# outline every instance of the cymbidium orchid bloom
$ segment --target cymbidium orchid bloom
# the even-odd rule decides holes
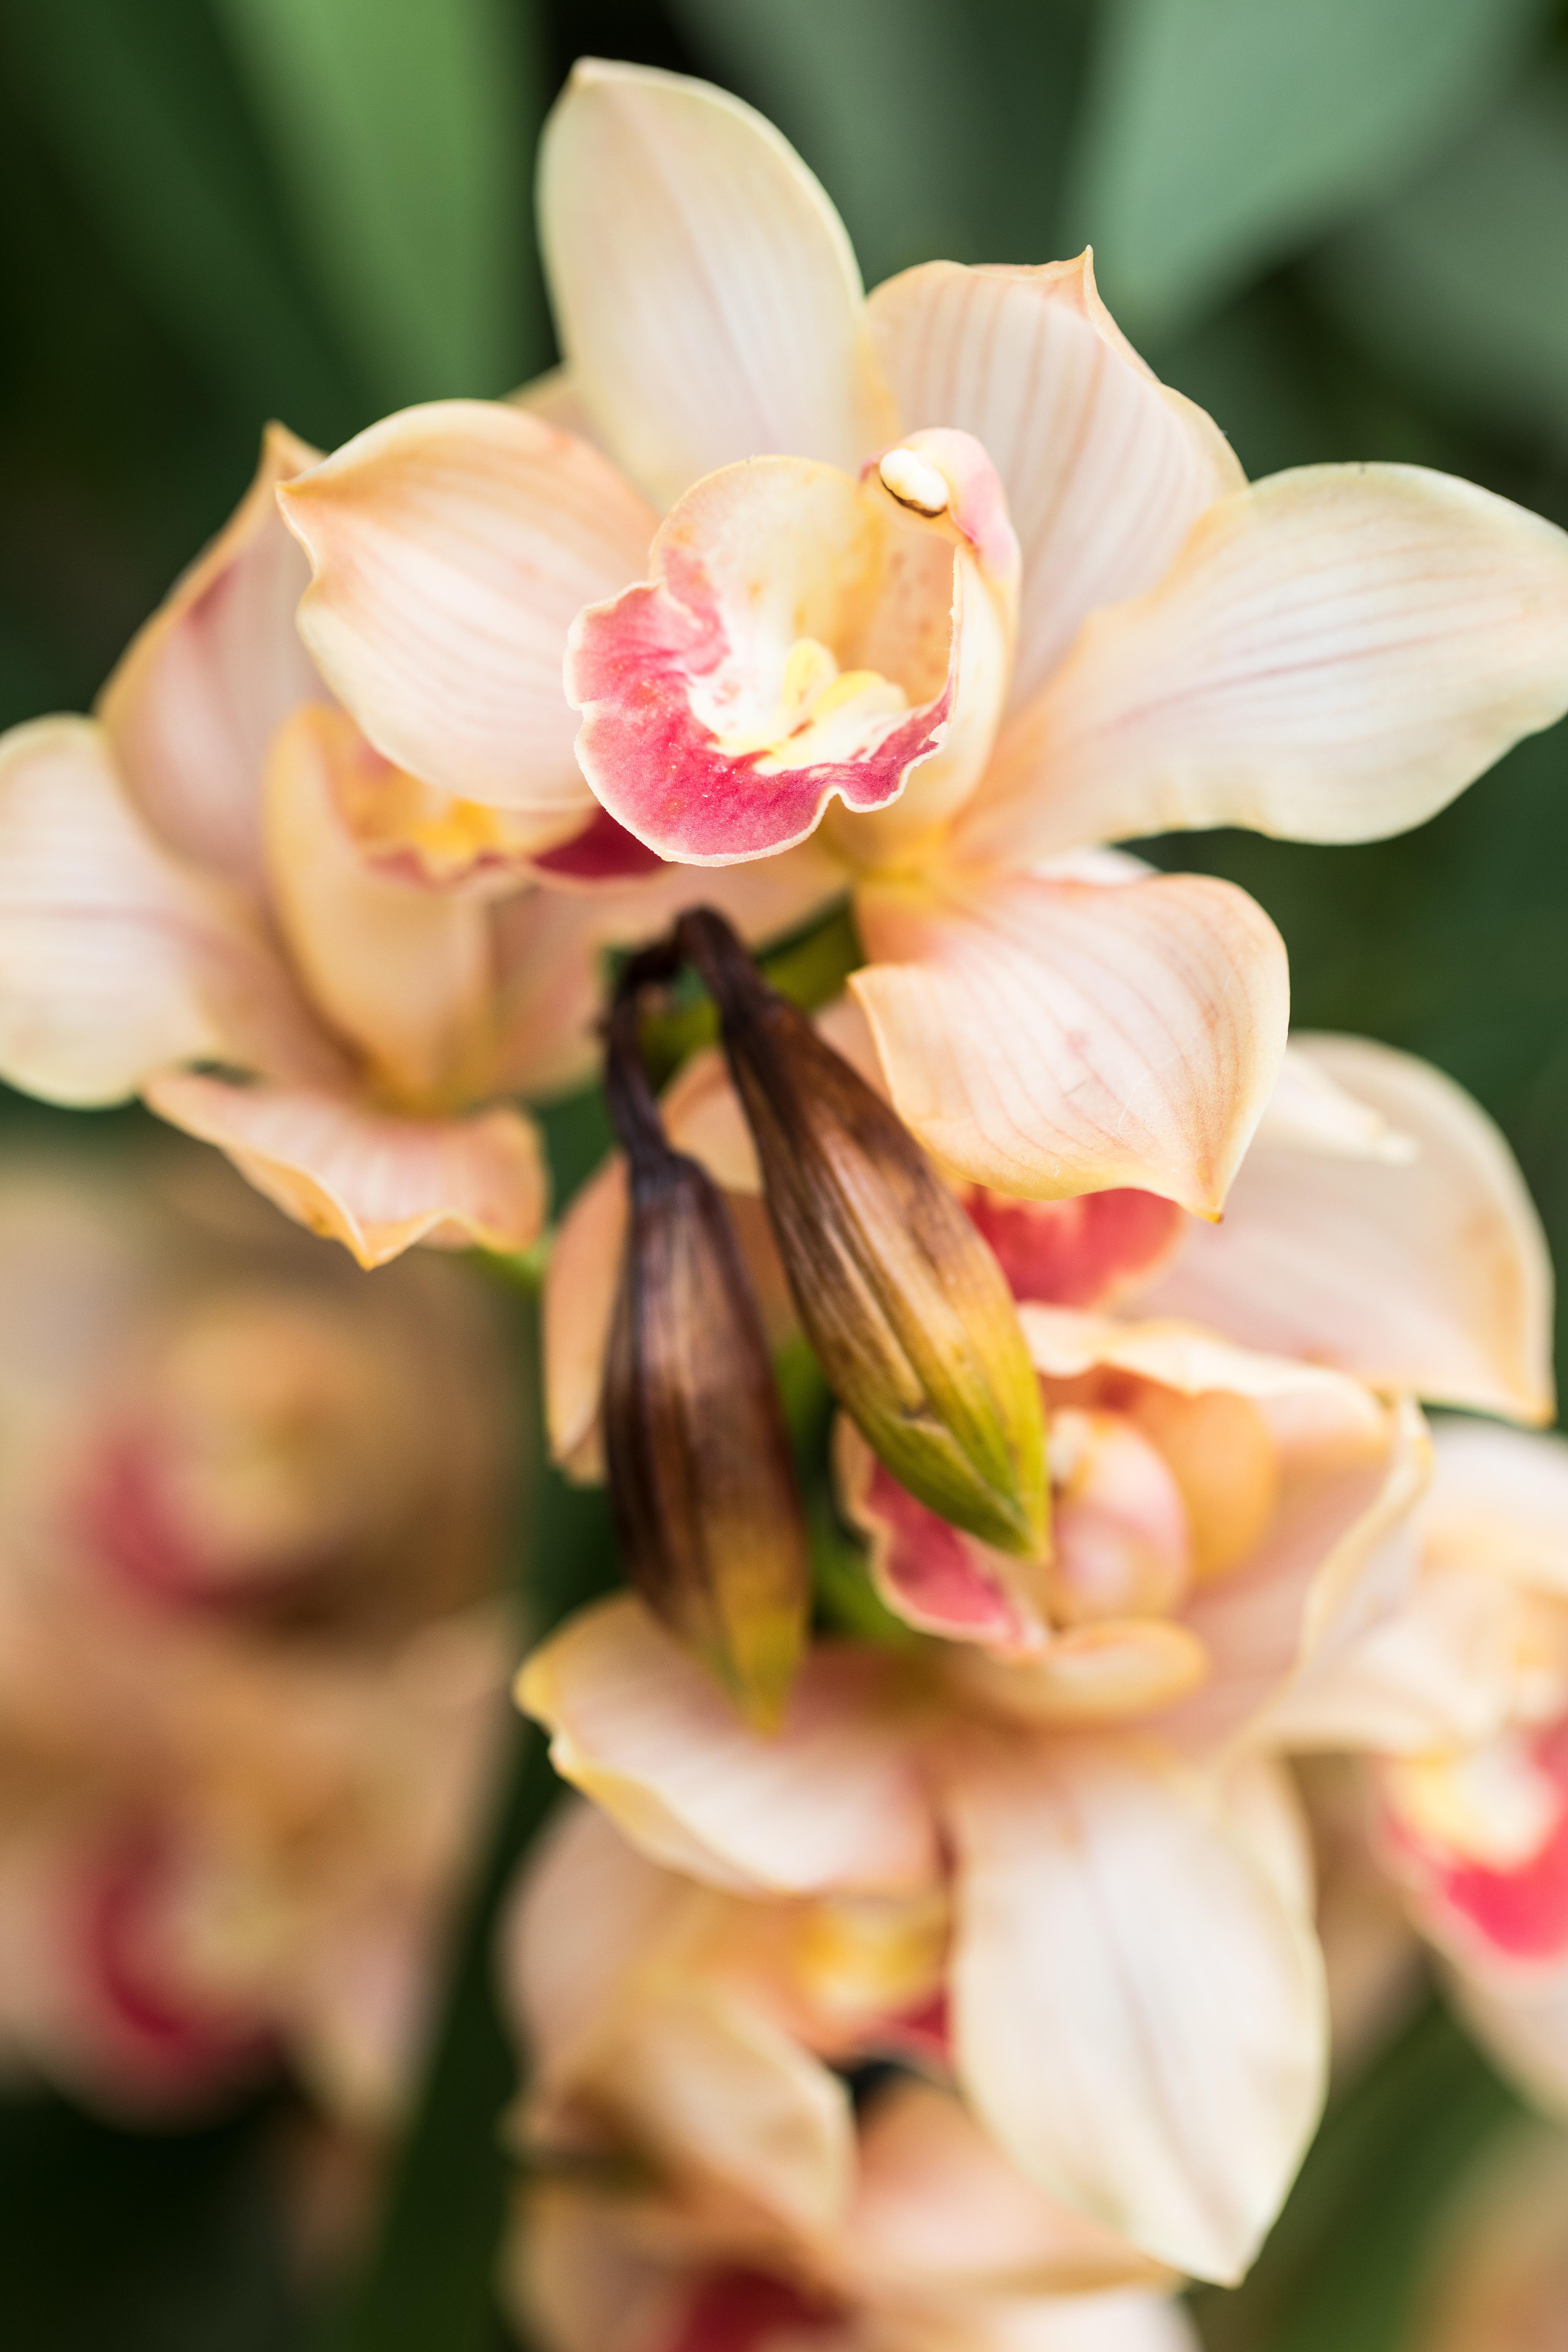
[[[300,625],[325,677],[383,754],[447,793],[503,809],[531,835],[585,827],[602,872],[657,857],[712,869],[769,858],[850,890],[868,962],[854,978],[896,1106],[942,1161],[976,1183],[1041,1199],[1132,1184],[1215,1214],[1277,1075],[1287,1018],[1284,958],[1275,930],[1247,896],[1213,878],[1132,877],[1076,856],[1087,844],[1234,822],[1312,840],[1362,840],[1419,822],[1568,700],[1568,540],[1550,524],[1479,489],[1412,467],[1312,467],[1249,487],[1218,428],[1147,371],[1100,304],[1088,257],[1031,269],[926,264],[864,296],[843,228],[816,183],[767,123],[716,89],[640,68],[580,64],[544,134],[539,216],[566,368],[508,409],[447,403],[379,424],[281,493],[315,571]],[[646,532],[638,559],[562,634],[541,559],[541,477],[556,470],[600,546]],[[575,769],[538,759],[542,702],[558,655],[580,716]]]
[[[1416,1513],[1422,1574],[1405,1606],[1345,1659],[1337,1695],[1319,1727],[1322,1743],[1360,1749],[1369,1760],[1367,1826],[1375,1849],[1422,1931],[1442,1955],[1459,2007],[1505,2067],[1532,2094],[1558,2109],[1568,2107],[1568,1445],[1561,1439],[1449,1420],[1436,1430],[1436,1475]]]
[[[557,1763],[654,1859],[718,1886],[796,1899],[833,1893],[940,1906],[952,1927],[940,1977],[956,2079],[1013,2160],[1043,2188],[1184,2270],[1234,2276],[1273,2213],[1314,2116],[1325,2024],[1306,1892],[1281,1888],[1279,1822],[1265,1858],[1237,1822],[1231,1761],[1252,1747],[1333,1740],[1351,1680],[1406,1608],[1417,1562],[1408,1517],[1426,1477],[1426,1444],[1412,1391],[1536,1415],[1549,1406],[1550,1283],[1534,1213],[1495,1129],[1456,1088],[1406,1056],[1350,1040],[1306,1040],[1293,1051],[1237,1182],[1237,1221],[1214,1232],[1145,1195],[1099,1195],[1064,1206],[970,1199],[1025,1301],[1019,1311],[1052,1412],[1056,1552],[1037,1567],[988,1551],[905,1496],[851,1437],[839,1442],[846,1502],[869,1531],[883,1597],[927,1638],[900,1651],[826,1644],[812,1655],[778,1741],[756,1740],[633,1602],[611,1602],[578,1620],[530,1663],[521,1696],[552,1729]],[[592,1475],[609,1278],[625,1219],[623,1179],[612,1161],[565,1220],[546,1292],[547,1376],[553,1441],[576,1475]],[[710,1055],[683,1070],[663,1099],[666,1128],[745,1204],[759,1178],[723,1073]],[[1179,1284],[1210,1326],[1141,1310]],[[852,1016],[823,1016],[837,1044],[863,1055]],[[1195,2104],[1168,2094],[1185,2068],[1209,2087]],[[886,2016],[866,2042],[888,2047]]]
[[[347,1265],[282,1225],[234,1178],[184,1145],[92,1176],[57,1160],[16,1166],[0,1191],[0,1387],[6,1442],[0,1462],[0,2048],[98,2103],[144,2113],[203,2103],[283,2058],[346,2120],[384,2126],[404,2102],[421,2053],[446,1921],[496,1758],[510,1636],[492,1601],[508,1391],[484,1304],[452,1270],[410,1264],[367,1291]]]
[[[755,1903],[710,1893],[645,1861],[587,1808],[573,1808],[525,1873],[507,1929],[503,1983],[532,2084],[515,2135],[525,2167],[506,2267],[520,2318],[558,2352],[761,2352],[809,2339],[860,2352],[1037,2345],[1042,2352],[1180,2352],[1193,2338],[1164,2294],[1159,2269],[1108,2230],[1054,2205],[1010,2169],[950,2092],[910,2080],[882,2085],[857,2118],[847,2084],[812,2053],[786,1998],[791,1976],[817,1994],[865,1992],[895,1943],[865,1907]]]
[[[334,701],[298,637],[294,612],[310,570],[277,512],[276,489],[317,456],[277,425],[268,432],[256,480],[230,522],[136,637],[104,688],[96,719],[41,719],[0,739],[0,1075],[30,1091],[68,1105],[108,1103],[139,1092],[161,1116],[220,1148],[287,1213],[377,1265],[416,1243],[521,1249],[537,1239],[546,1213],[546,1180],[535,1130],[514,1099],[576,1084],[591,1067],[602,949],[668,919],[661,888],[577,895],[542,887],[536,831],[391,766]],[[575,474],[602,461],[570,449],[540,457],[535,585],[563,634],[578,605],[643,560],[645,524],[583,521]],[[786,925],[813,894],[807,874],[741,882],[737,913],[763,929]],[[561,715],[538,761],[571,771],[571,719],[552,674],[549,692]]]

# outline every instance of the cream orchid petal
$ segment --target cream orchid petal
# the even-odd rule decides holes
[[[506,395],[506,402],[553,428],[585,442],[605,454],[571,370],[562,363],[542,373]]]
[[[559,1807],[508,1902],[499,1940],[498,1975],[505,2008],[537,2078],[551,2085],[580,2065],[617,2009],[624,1979],[693,1897],[691,1885],[656,1866],[622,1837],[603,1813],[584,1801],[572,1800]]]
[[[1424,1549],[1428,1561],[1471,1567],[1525,1592],[1568,1600],[1568,1442],[1557,1434],[1530,1434],[1475,1423],[1440,1419],[1434,1429],[1434,1477],[1421,1513]]]
[[[868,1892],[901,1892],[928,1883],[937,1868],[933,1830],[918,1775],[911,1725],[894,1699],[889,1657],[816,1649],[798,1677],[781,1734],[769,1738],[748,1729],[710,1681],[635,1599],[623,1595],[584,1610],[528,1661],[518,1682],[519,1703],[549,1728],[556,1769],[602,1805],[628,1837],[656,1861],[720,1886],[750,1893],[805,1893],[840,1887]]]
[[[363,1267],[381,1265],[418,1242],[439,1247],[520,1251],[538,1239],[547,1210],[547,1180],[538,1133],[521,1114],[503,1108],[441,1120],[385,1114],[343,1092],[270,1084],[237,1086],[195,1073],[166,1073],[143,1088],[149,1106],[171,1123],[224,1150],[248,1181],[298,1223],[343,1244]]]
[[[975,2352],[1201,2352],[1201,2341],[1179,2300],[1129,2288],[1107,2292],[979,2307],[969,2319],[963,2341]]]
[[[1381,1118],[1410,1149],[1363,1157],[1278,1132],[1267,1118],[1232,1186],[1223,1227],[1189,1230],[1180,1252],[1135,1300],[1139,1313],[1172,1314],[1207,1323],[1250,1346],[1341,1366],[1378,1387],[1535,1421],[1552,1414],[1552,1267],[1539,1220],[1506,1142],[1471,1097],[1431,1066],[1371,1040],[1311,1035],[1297,1039],[1291,1052]]]
[[[1205,1644],[1214,1664],[1209,1683],[1162,1719],[1161,1729],[1186,1750],[1205,1755],[1262,1744],[1304,1748],[1351,1746],[1385,1719],[1386,1696],[1363,1680],[1367,1645],[1401,1617],[1415,1586],[1418,1562],[1413,1514],[1430,1473],[1430,1442],[1416,1407],[1404,1402],[1388,1413],[1381,1441],[1369,1444],[1365,1423],[1348,1414],[1337,1444],[1324,1429],[1321,1457],[1299,1465],[1264,1543],[1240,1570],[1199,1589],[1184,1608],[1183,1621]]]
[[[858,896],[858,917],[869,963],[852,976],[850,989],[869,1020],[897,1109],[940,1161],[977,1184],[1047,1200],[1124,1185],[1156,1192],[1207,1216],[1216,1213],[1273,1086],[1285,1043],[1289,987],[1284,949],[1270,921],[1245,893],[1205,877],[1172,877],[1110,886],[1044,877],[952,875],[927,889],[867,885]]]
[[[575,723],[562,692],[562,659],[574,614],[643,573],[656,517],[588,446],[507,404],[452,400],[405,411],[373,425],[314,468],[279,489],[285,519],[309,555],[313,577],[300,606],[299,629],[329,682],[379,751],[394,763],[456,797],[505,809],[528,821],[533,846],[542,850],[578,833],[595,812],[572,750]]]
[[[1001,475],[1023,553],[1023,597],[1011,701],[1021,705],[1038,692],[1090,611],[1145,593],[1165,574],[1198,515],[1246,480],[1225,436],[1201,409],[1157,383],[1110,323],[1097,297],[1088,254],[1074,262],[1033,268],[924,264],[882,284],[869,297],[868,316],[874,344],[904,419],[910,425],[959,426],[983,443]]]
[[[1015,2169],[953,2094],[908,2078],[893,2082],[875,2096],[861,2122],[858,2179],[835,2270],[869,2300],[890,2291],[945,2295],[970,2288],[1003,2294],[1085,2294],[1099,2289],[1160,2279],[1160,2267],[1102,2223],[1049,2199]]]
[[[689,2275],[640,2246],[617,2205],[573,2185],[546,2180],[532,2189],[503,2242],[500,2286],[507,2305],[531,2336],[563,2352],[663,2352],[678,2342],[689,2299]]]
[[[342,1071],[341,1056],[314,1023],[251,905],[228,886],[180,863],[153,836],[126,798],[104,730],[91,720],[55,717],[15,729],[0,741],[0,1064],[8,1080],[51,1100],[80,1106],[125,1099],[153,1073],[184,1061],[207,1059],[321,1078]]]
[[[317,705],[302,708],[277,733],[268,758],[264,789],[264,835],[272,903],[296,963],[322,1017],[363,1054],[368,1067],[393,1096],[417,1102],[446,1098],[483,1076],[492,975],[487,911],[475,897],[383,875],[368,865],[345,824],[337,795],[341,780],[355,774],[367,747],[347,714]]]
[[[1049,686],[1004,732],[992,772],[963,819],[969,853],[1025,864],[1080,843],[1233,824],[1298,840],[1361,841],[1396,833],[1428,819],[1521,737],[1553,722],[1568,706],[1568,537],[1547,520],[1474,486],[1407,466],[1314,467],[1277,475],[1208,509],[1159,586],[1131,603],[1091,615]]]
[[[278,514],[277,487],[319,462],[320,453],[274,424],[266,429],[256,478],[231,520],[133,639],[103,688],[97,706],[131,795],[157,833],[182,856],[253,888],[261,886],[260,786],[264,754],[277,727],[304,701],[321,698],[324,689],[297,631],[295,611],[309,581],[309,566]]]
[[[968,2096],[1005,2152],[1046,2193],[1108,2225],[1154,2258],[1202,2277],[1229,2281],[1241,2274],[1279,2209],[1317,2119],[1324,2084],[1328,2029],[1321,1966],[1308,1915],[1285,1899],[1244,1834],[1225,1821],[1213,1788],[1188,1777],[1154,1749],[1065,1740],[1047,1746],[977,1750],[954,1767],[943,1808],[957,1854],[958,1939],[952,1971],[957,2070]]]
[[[822,188],[771,124],[734,99],[704,83],[638,67],[582,60],[551,117],[541,142],[538,196],[541,238],[563,346],[579,394],[620,463],[663,506],[715,467],[767,452],[795,454],[853,468],[897,429],[866,335],[860,279],[845,230]]]
[[[546,1425],[552,1459],[575,1483],[598,1484],[605,1475],[601,1412],[605,1366],[621,1272],[621,1262],[629,1211],[625,1160],[617,1153],[575,1195],[558,1227],[545,1278],[542,1303],[542,1344]]]
[[[698,1980],[667,1984],[631,2003],[599,2094],[633,2139],[688,2179],[742,2195],[763,2214],[804,2235],[826,2231],[843,2219],[855,2171],[855,2126],[847,2086],[779,2025],[716,1986]]]

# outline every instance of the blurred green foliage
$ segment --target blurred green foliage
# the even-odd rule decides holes
[[[1107,296],[1162,373],[1215,413],[1251,472],[1351,456],[1443,465],[1568,520],[1568,30],[1549,0],[10,0],[0,37],[0,722],[89,701],[125,639],[240,493],[268,415],[327,446],[406,399],[500,393],[552,358],[527,203],[536,126],[575,54],[612,54],[705,73],[762,106],[799,145],[844,211],[869,280],[921,258],[1044,260],[1093,238]],[[501,2341],[487,2284],[503,2179],[493,2125],[510,2082],[483,1955],[502,1858],[542,1801],[537,1752],[524,1744],[499,1857],[481,1888],[429,2095],[370,2276],[333,2312],[313,2311],[290,2260],[275,2164],[286,2098],[197,2133],[142,2139],[36,2099],[0,2111],[0,2305],[19,2340],[57,2352],[278,2352],[309,2344],[471,2352]],[[1559,1256],[1568,1262],[1568,748],[1563,730],[1526,745],[1423,833],[1392,844],[1325,851],[1223,834],[1154,846],[1164,861],[1223,870],[1256,891],[1287,934],[1301,1024],[1366,1031],[1431,1055],[1493,1109],[1521,1154]],[[1215,2352],[1394,2352],[1437,2200],[1510,2101],[1451,2026],[1433,2011],[1336,2108],[1253,2281],[1199,2307]],[[591,1579],[605,1550],[603,1507],[549,1482],[529,1549],[551,1577],[537,1603],[547,1619]],[[586,1101],[554,1122],[558,1175],[574,1181],[602,1145],[602,1113]]]

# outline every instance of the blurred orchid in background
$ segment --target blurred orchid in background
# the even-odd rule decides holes
[[[108,1173],[55,1156],[16,1165],[0,1192],[0,1383],[6,1418],[0,1491],[0,2042],[7,2057],[119,2112],[175,2112],[209,2105],[284,2061],[345,2124],[384,2132],[404,2110],[425,2043],[444,1940],[499,1749],[500,1699],[511,1639],[494,1591],[510,1451],[498,1331],[458,1277],[413,1266],[365,1293],[195,1154],[170,1147]]]

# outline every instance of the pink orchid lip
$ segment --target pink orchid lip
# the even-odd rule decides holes
[[[597,808],[581,831],[554,847],[533,856],[529,862],[533,870],[557,882],[611,883],[656,873],[665,861],[655,851],[625,828],[604,807]]]
[[[195,2095],[260,2071],[271,2055],[271,2039],[259,2021],[208,2007],[195,1992],[163,1979],[145,1946],[148,1926],[167,1892],[176,1864],[167,1832],[149,1822],[123,1827],[93,1856],[79,1890],[80,1953],[91,1990],[100,2000],[130,2063],[151,2088]]]
[[[755,2352],[776,2336],[786,2336],[790,2341],[837,2328],[843,2315],[820,2298],[809,2297],[786,2279],[773,2273],[737,2268],[712,2272],[697,2285],[674,2330],[658,2352]]]
[[[1498,1867],[1447,1853],[1427,1840],[1387,1803],[1383,1807],[1382,1832],[1405,1875],[1413,1876],[1425,1905],[1439,1924],[1450,1923],[1496,1958],[1520,1963],[1552,1963],[1568,1955],[1568,1717],[1546,1727],[1531,1743],[1531,1761],[1554,1786],[1559,1801],[1555,1818],[1537,1850],[1515,1868]]]
[[[911,771],[946,745],[958,708],[966,593],[986,602],[994,557],[1007,609],[1016,592],[1016,550],[999,486],[983,452],[961,435],[940,435],[942,469],[911,446],[887,454],[906,460],[914,488],[910,499],[804,458],[762,457],[705,478],[679,503],[654,541],[650,577],[580,613],[567,639],[566,698],[583,713],[577,759],[602,808],[647,848],[668,859],[717,866],[778,852],[808,837],[835,797],[856,814],[881,809],[899,797]],[[949,467],[946,444],[964,445]]]

